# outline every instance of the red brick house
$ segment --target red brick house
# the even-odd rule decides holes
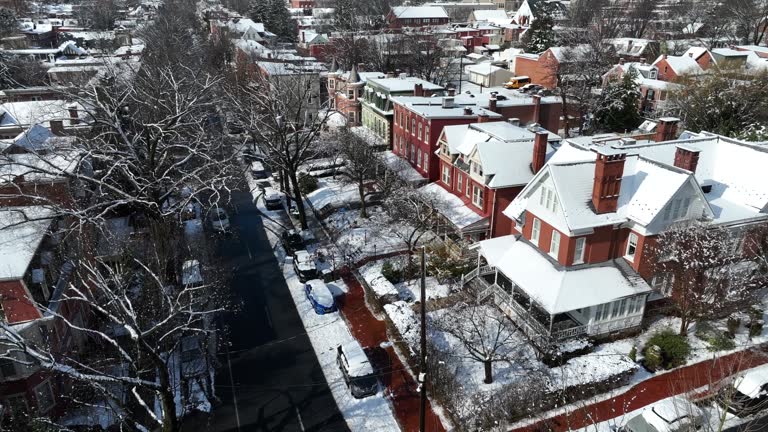
[[[391,8],[386,18],[389,27],[393,29],[398,29],[406,27],[425,27],[445,25],[449,23],[450,19],[447,13],[443,7],[433,6],[398,6]]]
[[[552,47],[539,54],[522,54],[517,56],[515,63],[515,76],[526,76],[530,77],[532,83],[541,85],[549,89],[554,89],[557,85],[557,74],[562,63],[567,62],[573,57],[583,55],[588,46],[578,46],[573,48],[565,47]]]
[[[704,70],[694,57],[692,52],[687,55],[679,56],[672,56],[665,54],[662,55],[652,64],[658,68],[658,79],[662,81],[674,82],[679,80],[681,76],[699,74]]]
[[[768,202],[768,176],[763,167],[768,161],[768,150],[756,145],[706,133],[692,134],[684,140],[674,140],[676,119],[661,119],[655,143],[640,143],[617,136],[598,140],[588,137],[567,140],[504,211],[512,221],[515,234],[481,242],[479,252],[488,264],[467,275],[488,287],[504,310],[532,337],[546,344],[584,335],[595,337],[611,333],[632,331],[640,326],[647,298],[660,299],[670,295],[675,275],[656,270],[654,249],[658,234],[677,222],[701,218],[730,230],[735,254],[743,253],[744,238],[756,227],[766,226]]]
[[[315,5],[315,1],[313,0],[290,0],[290,8],[305,9],[305,10],[312,9]]]
[[[512,234],[512,222],[501,213],[533,177],[535,173],[543,167],[547,157],[552,155],[555,149],[548,141],[559,141],[561,137],[550,133],[537,126],[530,128],[521,127],[518,120],[509,120],[448,126],[443,129],[438,140],[439,147],[438,154],[440,179],[435,183],[460,200],[464,206],[477,214],[481,219],[466,228],[446,217],[454,223],[456,231],[463,237],[475,240]]]
[[[353,66],[351,71],[345,73],[337,69],[335,59],[332,64],[331,71],[327,75],[327,88],[330,101],[330,108],[340,112],[347,119],[347,125],[351,127],[362,125],[362,109],[361,100],[367,79],[372,78],[376,78],[381,79],[385,78],[385,74],[378,72],[358,72],[357,67]]]

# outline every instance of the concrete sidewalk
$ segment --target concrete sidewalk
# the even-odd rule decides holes
[[[768,354],[765,347],[758,347],[686,366],[653,377],[635,385],[620,394],[599,402],[581,405],[577,402],[570,405],[574,407],[571,411],[540,420],[530,424],[510,429],[516,432],[535,432],[542,431],[563,432],[579,429],[618,417],[671,396],[687,393],[703,387],[714,386],[722,380],[739,372],[768,363]]]

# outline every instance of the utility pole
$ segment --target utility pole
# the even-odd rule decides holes
[[[460,61],[459,80],[459,93],[460,95],[462,91],[463,71],[463,55],[460,56]]]
[[[427,341],[426,332],[426,287],[425,246],[421,247],[421,271],[420,284],[421,306],[421,333],[420,356],[420,372],[418,376],[420,395],[420,405],[419,432],[426,432],[425,426],[426,408],[427,397],[426,392],[426,372],[427,367],[426,360]]]

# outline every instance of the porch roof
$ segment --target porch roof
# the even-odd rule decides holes
[[[616,260],[597,265],[575,266],[568,268],[559,265],[524,240],[520,240],[515,236],[504,236],[480,242],[480,250],[490,265],[495,267],[515,284],[523,290],[550,314],[556,314],[610,302],[619,299],[651,291],[650,286],[623,262]]]
[[[435,206],[440,213],[460,230],[464,231],[487,228],[489,224],[488,218],[482,216],[478,214],[470,208],[459,198],[452,194],[436,183],[431,183],[419,189],[432,200]]]

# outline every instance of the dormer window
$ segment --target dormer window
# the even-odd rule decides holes
[[[675,199],[670,202],[664,210],[663,221],[674,221],[680,219],[684,217],[688,214],[688,210],[690,206],[691,198],[687,197],[685,198]]]
[[[471,169],[473,174],[478,174],[476,175],[482,176],[483,174],[482,169],[479,163],[475,162],[472,162],[471,165]]]
[[[649,72],[649,78],[652,79],[657,79],[657,77],[658,75],[656,70],[654,69]]]
[[[551,211],[555,213],[558,211],[559,207],[557,196],[551,188],[545,186],[541,188],[539,204],[543,206]]]
[[[630,261],[634,261],[637,250],[638,242],[638,236],[634,233],[630,233],[628,239],[626,252],[624,257]]]

